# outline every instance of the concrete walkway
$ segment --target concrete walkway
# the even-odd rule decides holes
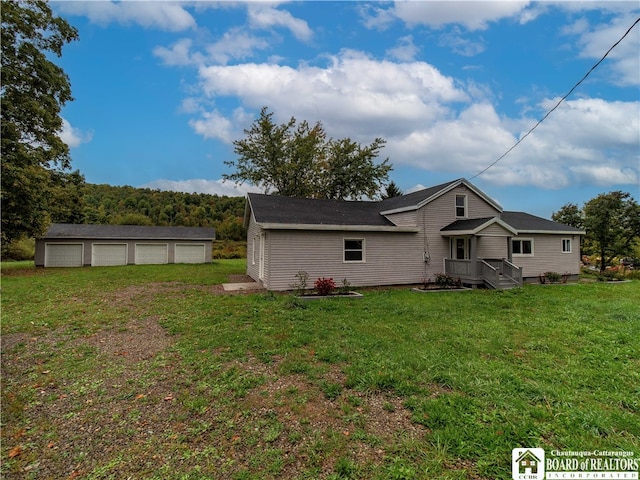
[[[228,283],[222,284],[224,291],[242,291],[261,290],[265,289],[261,285],[256,282],[246,282],[244,283]]]

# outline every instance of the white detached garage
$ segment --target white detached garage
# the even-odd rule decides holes
[[[166,227],[123,225],[52,224],[44,236],[36,241],[35,266],[52,267],[107,266],[134,264],[202,263],[211,261],[212,242],[215,238],[215,229],[195,227]]]

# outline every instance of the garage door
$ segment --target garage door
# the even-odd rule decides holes
[[[83,244],[58,244],[53,243],[45,245],[45,267],[78,267],[83,266]]]
[[[176,244],[175,249],[175,263],[205,263],[205,244]]]
[[[136,244],[135,251],[135,264],[164,264],[168,263],[168,244]]]
[[[106,266],[127,265],[127,244],[92,244],[92,266]]]

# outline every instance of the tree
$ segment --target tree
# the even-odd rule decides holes
[[[620,255],[625,255],[632,251],[640,236],[640,205],[633,199],[629,193],[617,191],[606,194],[601,194],[585,203],[584,210],[584,224],[588,237],[594,242],[601,259],[600,270],[604,271],[611,258]]]
[[[381,194],[382,199],[387,199],[395,197],[401,196],[404,194],[394,181],[392,181],[385,187],[385,192]]]
[[[275,193],[286,196],[293,196],[336,199],[374,197],[387,177],[391,167],[386,159],[377,165],[375,161],[385,143],[383,139],[377,138],[369,146],[363,146],[347,138],[336,140],[327,138],[322,124],[318,122],[312,126],[306,121],[299,122],[293,117],[286,123],[278,125],[273,122],[273,113],[263,106],[258,119],[245,132],[245,139],[234,141],[234,151],[238,156],[237,160],[225,161],[226,165],[235,168],[235,173],[222,175],[226,179],[241,183],[247,181],[261,188],[267,193]]]
[[[582,229],[584,228],[584,216],[582,210],[575,204],[571,203],[567,203],[557,212],[552,213],[552,220],[567,225],[577,228]]]
[[[63,70],[48,59],[47,54],[53,54],[60,57],[64,45],[78,38],[77,31],[62,18],[54,16],[48,4],[41,0],[8,0],[1,3],[1,63],[2,69],[1,106],[1,159],[2,167],[1,190],[2,212],[2,240],[4,245],[24,236],[35,236],[44,232],[50,220],[50,209],[55,195],[54,190],[58,180],[67,180],[64,176],[52,174],[55,170],[62,172],[70,168],[69,148],[60,138],[62,123],[60,115],[61,108],[72,99],[69,79]]]

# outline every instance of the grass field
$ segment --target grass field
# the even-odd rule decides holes
[[[245,273],[243,260],[219,260],[210,265],[177,265],[66,269],[35,269],[28,263],[2,264],[2,478],[165,479],[315,479],[511,479],[511,450],[519,446],[563,450],[627,450],[640,455],[640,282],[531,286],[516,290],[416,293],[407,288],[363,290],[364,299],[331,299],[301,304],[285,293],[224,294],[220,286],[230,275]]]

